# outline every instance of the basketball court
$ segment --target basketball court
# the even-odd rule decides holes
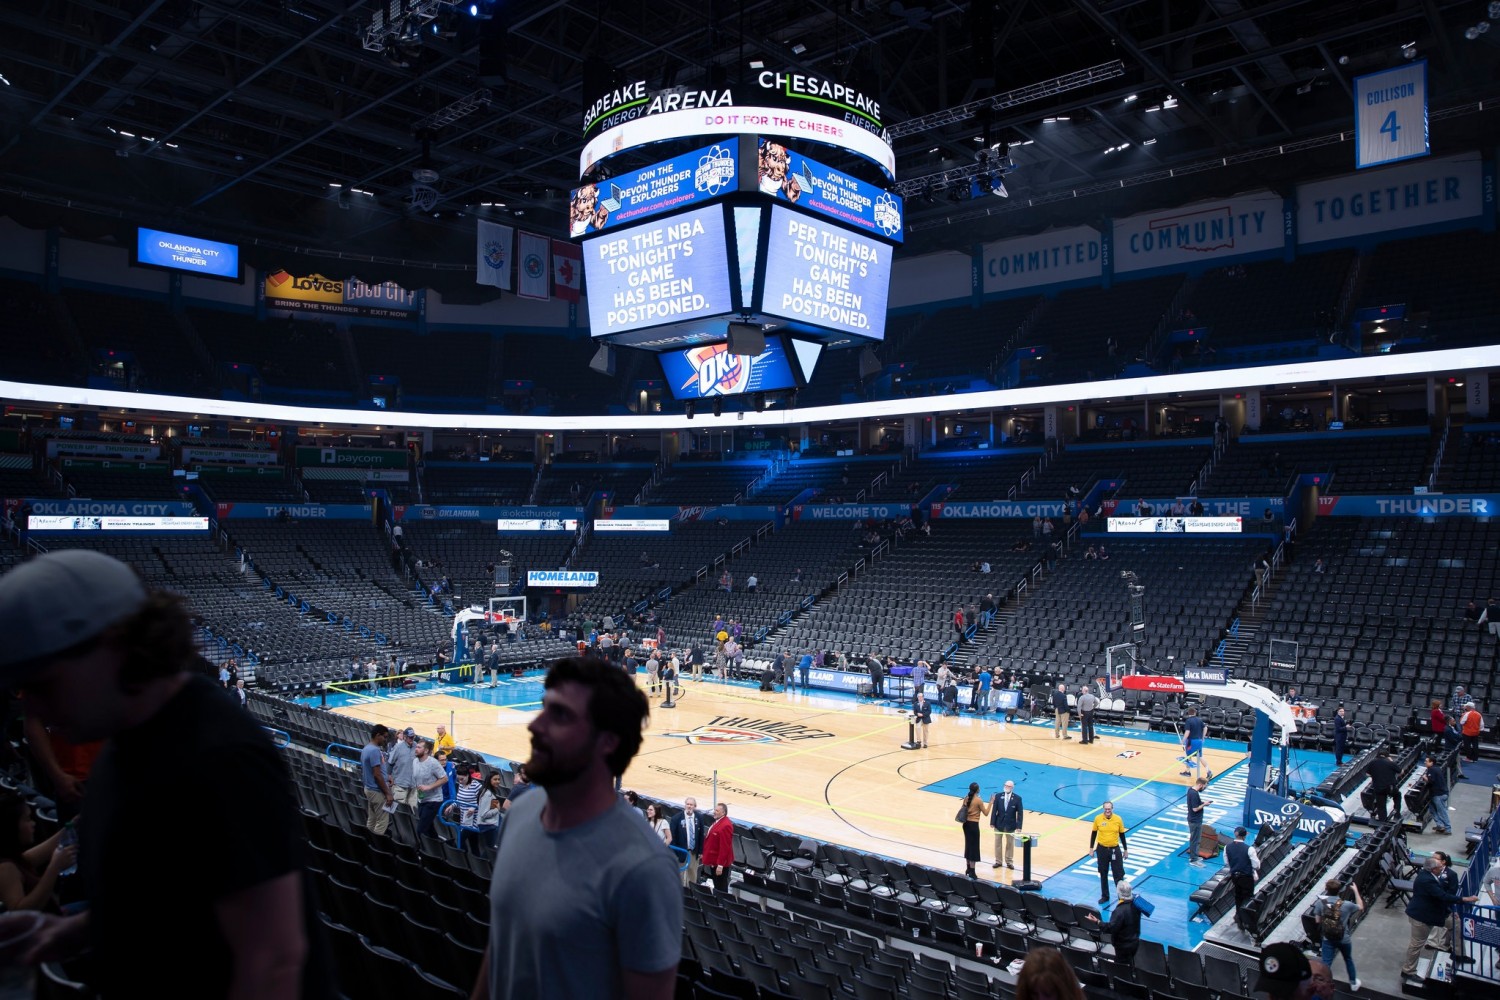
[[[1208,927],[1191,925],[1187,897],[1209,872],[1187,867],[1184,802],[1187,784],[1179,745],[1172,734],[1100,726],[1095,744],[1082,746],[1075,723],[1071,742],[1055,738],[1049,719],[1007,724],[1002,717],[934,717],[927,749],[905,750],[909,725],[899,708],[833,692],[761,692],[753,684],[687,680],[674,708],[660,708],[661,695],[652,696],[652,717],[641,749],[624,778],[624,787],[674,803],[693,796],[701,809],[726,801],[732,817],[880,855],[963,873],[963,833],[953,817],[970,781],[977,781],[987,801],[1011,779],[1026,808],[1026,832],[1037,835],[1032,867],[1046,894],[1092,903],[1100,884],[1088,844],[1091,821],[1107,798],[1129,825],[1127,874],[1160,907],[1146,936],[1191,948]],[[334,712],[431,735],[441,722],[463,746],[504,761],[520,761],[530,755],[527,725],[539,707],[543,690],[540,677],[502,680],[497,687],[427,683],[415,690],[382,694],[330,691],[327,703]],[[1212,739],[1211,732],[1204,753],[1211,772],[1209,825],[1232,830],[1244,799],[1245,744]],[[1015,871],[993,868],[993,840],[986,822],[981,831],[980,878],[1020,880],[1020,849]],[[1298,756],[1297,784],[1314,784],[1333,767],[1326,754],[1305,753]]]

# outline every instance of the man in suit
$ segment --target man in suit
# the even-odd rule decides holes
[[[687,852],[687,864],[683,871],[683,881],[685,885],[695,885],[698,879],[704,837],[709,826],[705,816],[698,812],[696,800],[690,797],[685,799],[683,813],[671,819],[669,824],[672,838],[671,845]]]
[[[1397,768],[1389,753],[1383,753],[1368,765],[1367,773],[1370,779],[1369,791],[1373,797],[1372,816],[1378,820],[1387,820],[1387,799],[1394,805],[1394,819],[1400,820],[1401,810],[1401,802]]]
[[[1006,868],[1014,870],[1013,857],[1015,839],[1022,829],[1024,812],[1021,797],[1014,792],[1014,782],[1007,780],[1002,791],[995,794],[991,804],[991,825],[995,832],[995,857],[994,868],[999,868],[1003,861]]]
[[[727,803],[719,802],[714,809],[714,820],[704,838],[705,842],[701,862],[708,868],[716,892],[727,892],[734,859],[733,840],[733,825],[728,816]]]
[[[1442,863],[1436,856],[1424,859],[1423,868],[1413,880],[1413,892],[1405,911],[1408,918],[1411,934],[1401,971],[1403,977],[1415,974],[1418,960],[1432,930],[1443,927],[1453,906],[1459,903],[1472,903],[1478,901],[1478,896],[1459,896],[1457,891],[1450,892],[1445,889],[1440,878]],[[1470,964],[1473,960],[1466,956],[1454,958],[1460,964]]]

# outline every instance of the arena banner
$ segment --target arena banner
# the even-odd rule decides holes
[[[779,72],[767,69],[740,85],[711,88],[675,87],[652,92],[642,79],[601,91],[585,92],[581,127],[585,143],[580,155],[579,174],[587,174],[597,162],[627,150],[663,141],[719,134],[766,134],[820,142],[844,148],[875,163],[889,178],[895,175],[894,151],[882,120],[880,102],[848,85],[807,74]]]
[[[46,452],[48,457],[73,455],[134,461],[147,461],[161,458],[161,449],[158,445],[117,441],[92,441],[61,438],[48,438]]]
[[[574,570],[544,571],[532,570],[527,573],[527,587],[594,588],[599,584],[599,571],[578,571]]]
[[[298,503],[293,504],[229,503],[217,503],[217,516],[220,521],[228,519],[294,520],[350,520],[371,519],[372,507],[367,505]]]
[[[70,470],[101,470],[117,472],[162,472],[170,469],[170,463],[163,461],[142,461],[93,458],[71,458],[65,457],[60,460],[61,467]]]
[[[986,244],[982,248],[982,293],[987,294],[1101,277],[1103,273],[1103,250],[1101,233],[1087,225],[1046,231],[1036,235],[1016,237]]]
[[[296,466],[320,466],[344,469],[408,469],[408,455],[404,450],[388,449],[369,449],[298,447],[295,453]]]
[[[392,508],[395,521],[476,520],[493,520],[497,522],[503,519],[556,521],[577,521],[583,518],[584,507],[543,506],[476,506],[396,505]]]
[[[276,451],[192,446],[183,446],[181,453],[183,464],[206,463],[214,463],[228,465],[248,465],[273,466],[279,463],[279,456]]]
[[[1483,163],[1478,151],[1435,159],[1418,161],[1297,185],[1296,192],[1298,245],[1303,246],[1390,231],[1480,217],[1484,210]]]
[[[748,521],[781,521],[781,510],[778,506],[736,505],[726,506],[679,506],[674,520],[685,521],[743,520]],[[624,510],[630,508],[618,508]]]
[[[1500,514],[1500,494],[1419,494],[1421,495],[1357,496],[1324,495],[1319,497],[1319,516],[1415,517],[1420,518],[1489,518]]]
[[[1114,274],[1232,260],[1243,255],[1283,250],[1285,241],[1283,222],[1283,198],[1272,192],[1253,193],[1135,215],[1113,222]]]
[[[33,515],[27,518],[28,530],[47,532],[99,531],[206,532],[210,526],[210,519],[202,516],[183,517],[129,516],[114,517],[51,515]]]
[[[902,502],[872,503],[810,504],[793,506],[791,516],[793,521],[810,520],[884,520],[910,517],[912,512],[911,504]]]
[[[81,498],[57,499],[27,498],[24,502],[34,515],[42,515],[104,517],[193,517],[201,513],[192,503],[176,501],[118,500],[96,500]]]
[[[1008,519],[1017,518],[1030,519],[1034,517],[1061,518],[1067,507],[1066,501],[1053,501],[990,502],[962,503],[934,502],[931,506],[932,518],[956,519]]]

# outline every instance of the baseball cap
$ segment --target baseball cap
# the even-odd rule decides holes
[[[1264,991],[1278,994],[1311,978],[1311,968],[1308,958],[1295,944],[1284,942],[1267,946],[1261,953],[1259,961],[1259,975],[1254,987],[1255,993]]]
[[[93,638],[144,608],[148,594],[145,584],[130,566],[103,553],[82,549],[47,552],[16,567],[0,579],[0,632],[7,640],[0,648],[0,683],[15,683],[44,664],[40,661]]]
[[[415,730],[410,727],[406,727],[402,733],[403,737],[410,737],[414,738],[416,734]]]

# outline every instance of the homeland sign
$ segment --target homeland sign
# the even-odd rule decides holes
[[[527,571],[527,587],[593,588],[598,585],[600,574],[596,571]]]

